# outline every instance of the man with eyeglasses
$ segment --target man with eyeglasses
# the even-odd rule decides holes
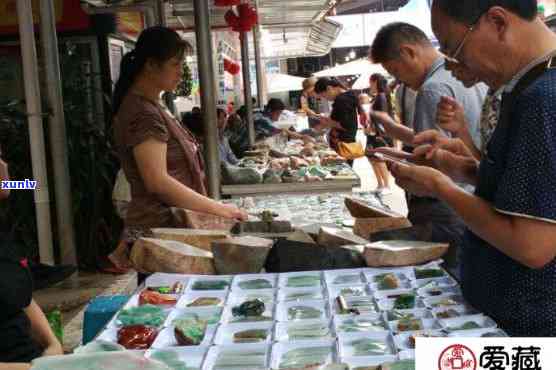
[[[415,144],[423,144],[415,149],[413,158],[422,166],[390,164],[391,171],[401,186],[419,194],[441,198],[460,215],[467,225],[462,256],[461,282],[465,298],[472,305],[497,321],[500,327],[513,336],[556,336],[556,208],[556,37],[538,17],[536,0],[479,0],[471,1],[435,0],[432,9],[433,30],[444,50],[453,50],[451,64],[467,70],[495,91],[502,89],[502,100],[496,128],[479,163],[459,140],[439,138],[429,131],[416,137]],[[455,180],[476,184],[475,195],[464,192],[454,184]]]
[[[475,140],[481,140],[478,127],[481,109],[487,88],[482,84],[476,84],[468,89],[445,69],[445,57],[436,50],[425,33],[415,26],[405,23],[392,23],[379,30],[370,49],[370,57],[374,63],[379,63],[392,75],[406,85],[417,92],[413,122],[407,125],[396,122],[390,117],[380,112],[371,112],[371,117],[383,124],[387,135],[403,142],[406,146],[412,146],[415,134],[432,129],[438,130],[442,135],[450,136],[449,132],[443,130],[436,125],[437,107],[443,97],[450,97],[463,106],[466,119],[470,124],[468,128],[470,136]],[[408,198],[409,218],[414,226],[410,229],[401,232],[380,234],[380,238],[412,238],[423,241],[450,243],[451,248],[445,259],[447,268],[457,274],[457,249],[461,243],[465,227],[462,220],[443,202],[433,197],[420,197],[412,195]],[[468,191],[473,191],[473,186],[467,186]],[[395,149],[385,149],[380,151],[392,151]]]

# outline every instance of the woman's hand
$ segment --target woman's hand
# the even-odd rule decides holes
[[[43,353],[43,356],[47,357],[48,356],[52,356],[63,355],[64,353],[62,345],[57,341],[55,343],[51,343],[47,348],[46,347]]]
[[[467,124],[465,118],[464,108],[453,98],[444,96],[438,104],[437,109],[437,125],[441,128],[457,136],[464,130],[467,129]]]
[[[241,209],[236,206],[232,204],[224,204],[222,203],[220,208],[221,212],[221,216],[225,218],[238,220],[239,221],[247,221],[248,219],[248,215],[246,211]]]

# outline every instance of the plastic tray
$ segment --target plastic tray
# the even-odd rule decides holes
[[[345,298],[349,297],[368,296],[372,295],[368,285],[359,284],[357,285],[338,285],[328,286],[328,295],[331,299],[335,299],[337,296],[341,295]]]
[[[317,288],[282,288],[278,290],[277,300],[281,302],[292,302],[296,301],[317,300],[323,300],[326,298],[321,287]],[[296,299],[295,297],[302,297]]]
[[[373,271],[365,274],[365,277],[368,283],[377,283],[376,277],[380,275],[393,273],[402,281],[415,280],[414,274],[412,268],[394,268],[392,269],[388,269]]]
[[[277,284],[277,280],[278,274],[250,274],[248,275],[238,275],[233,279],[232,286],[232,290],[237,290],[243,292],[247,292],[251,290],[261,290],[259,289],[265,290],[265,288],[259,288],[253,289],[242,288],[241,283],[247,282],[253,280],[262,279],[266,280],[271,284],[271,288],[266,288],[267,289],[272,289],[276,288]]]
[[[314,341],[310,343],[301,342],[287,343],[278,342],[273,345],[270,363],[272,369],[277,369],[281,368],[280,364],[281,364],[283,356],[290,351],[302,348],[329,347],[330,351],[328,355],[324,360],[323,364],[329,364],[335,362],[336,356],[336,346],[334,340],[323,340],[319,341]],[[301,364],[297,367],[302,368],[306,365],[315,363],[313,362],[309,362],[305,364]]]
[[[484,329],[464,330],[454,331],[448,334],[449,337],[482,337],[486,334],[495,334],[490,336],[505,337],[509,336],[502,330],[498,328],[494,329],[489,327],[488,329]]]
[[[265,322],[273,322],[275,316],[274,314],[275,306],[274,302],[269,304],[265,304],[265,310],[261,316],[265,318],[260,320],[256,317],[247,317],[245,318],[237,316],[234,316],[232,311],[234,306],[239,306],[242,302],[241,302],[236,305],[228,305],[224,310],[222,318],[222,323],[242,323]]]
[[[145,357],[150,358],[156,359],[162,362],[167,363],[162,360],[157,358],[157,355],[162,354],[168,354],[173,355],[174,359],[183,362],[187,367],[187,369],[198,369],[200,370],[204,359],[208,351],[208,347],[204,346],[195,346],[191,347],[182,347],[166,349],[159,349],[161,350],[152,349],[145,352]]]
[[[318,320],[303,320],[295,322],[278,322],[275,327],[275,333],[274,338],[276,341],[285,342],[310,341],[328,339],[333,339],[335,336],[331,326],[330,320],[326,319]],[[327,334],[322,336],[299,337],[291,338],[288,331],[293,328],[301,328],[310,329],[314,326],[321,326],[328,329]],[[312,329],[311,331],[313,334],[314,332]]]
[[[151,348],[154,349],[180,348],[185,347],[196,347],[194,346],[179,346],[176,340],[174,330],[174,326],[170,326],[165,328],[161,331],[159,333]],[[203,339],[199,346],[208,346],[211,344],[215,334],[216,328],[214,327],[207,327],[204,338]]]
[[[381,311],[389,311],[394,310],[395,299],[379,299],[381,300],[377,300],[377,302],[378,306]],[[413,308],[409,308],[409,310],[414,309],[421,309],[426,307],[426,306],[422,299],[415,294],[417,293],[413,293],[416,295],[415,304]]]
[[[422,288],[417,290],[417,292],[420,296],[425,298],[440,297],[448,296],[453,295],[461,295],[462,293],[460,288],[456,287],[452,287],[430,288]]]
[[[273,304],[275,300],[275,295],[276,291],[271,289],[264,289],[259,290],[232,290],[228,296],[227,306],[236,306],[246,301],[257,299],[261,300],[266,304]]]
[[[220,345],[241,344],[247,344],[247,342],[241,343],[234,343],[234,334],[242,331],[249,330],[254,330],[259,329],[266,330],[267,334],[266,339],[258,342],[252,342],[255,343],[270,343],[273,336],[273,329],[274,325],[273,322],[262,322],[258,323],[244,323],[224,324],[219,326],[216,335],[214,339],[214,344]]]
[[[265,344],[236,344],[232,345],[212,346],[207,354],[203,368],[203,370],[268,370],[270,347]],[[248,355],[254,353],[260,354],[260,361],[248,362],[241,363],[241,359],[245,359]],[[222,356],[226,356],[228,354],[232,354],[238,358],[237,366],[233,366],[228,359],[222,359]],[[219,367],[219,359],[224,362]],[[255,366],[254,362],[258,362]]]
[[[382,364],[396,361],[399,357],[396,355],[392,355],[388,356],[364,357],[345,357],[340,359],[341,362],[346,364],[350,370],[354,370],[355,369],[382,365]]]
[[[398,351],[412,350],[416,349],[410,344],[410,337],[419,333],[424,333],[432,337],[447,337],[446,333],[440,330],[424,330],[419,332],[402,332],[394,336],[394,342]]]
[[[413,332],[425,330],[438,330],[442,329],[441,325],[439,323],[436,319],[418,319],[421,323],[422,327],[420,330],[416,330],[400,331],[398,327],[399,320],[387,322],[389,323],[388,324],[392,333]]]
[[[329,317],[328,308],[324,300],[307,300],[309,301],[293,302],[281,302],[277,305],[276,312],[276,317],[277,321],[284,322],[300,321],[304,320],[317,319],[325,319]],[[289,317],[289,309],[296,306],[305,306],[314,308],[320,310],[321,313],[319,317],[305,319],[291,320]]]
[[[206,320],[216,315],[219,319],[215,322],[209,322],[209,327],[214,326],[220,323],[222,318],[223,308],[219,307],[211,307],[209,308],[196,308],[176,309],[172,310],[169,315],[165,322],[164,326],[168,327],[173,325],[173,321],[177,319],[188,317],[197,316],[201,319]]]
[[[366,281],[363,276],[360,272],[356,271],[337,271],[334,270],[330,271],[325,271],[324,275],[327,286],[342,285],[357,285],[362,284]],[[349,279],[342,282],[344,278]]]
[[[431,309],[438,308],[443,308],[464,305],[466,304],[465,299],[460,295],[449,295],[445,296],[439,297],[424,298],[423,301],[426,306]],[[449,300],[455,302],[455,305],[442,303],[446,300]]]
[[[380,313],[365,315],[339,316],[335,316],[333,321],[336,333],[356,333],[356,331],[347,331],[345,326],[350,320],[358,322],[359,321],[365,321],[363,322],[371,321],[376,325],[364,331],[357,331],[360,332],[367,332],[365,333],[374,332],[389,331],[389,328],[387,324]]]
[[[371,357],[393,355],[397,353],[392,335],[387,332],[366,332],[362,333],[338,333],[338,340],[339,354],[340,358],[349,357]],[[371,339],[379,341],[387,346],[384,354],[356,356],[354,352],[354,348],[352,342],[361,339]]]
[[[483,329],[492,329],[497,328],[497,324],[490,318],[484,315],[480,314],[479,315],[463,316],[456,318],[446,319],[442,319],[438,320],[440,324],[443,329],[451,332],[455,331],[470,330],[474,329],[455,329],[468,322],[473,322],[480,326],[476,329],[482,328]]]
[[[300,272],[288,273],[280,274],[279,279],[279,287],[282,288],[322,288],[323,279],[322,281],[322,275],[320,271],[310,271],[308,272]],[[300,277],[298,276],[314,276],[319,278],[319,282],[315,284],[309,284],[301,286],[292,285],[290,278]]]
[[[385,311],[384,314],[384,318],[387,322],[390,321],[395,321],[399,319],[395,318],[392,318],[392,313],[394,312],[402,314],[407,315],[411,314],[413,318],[423,318],[430,319],[435,318],[430,310],[425,308],[424,308],[419,309],[400,310],[390,311]]]
[[[367,314],[373,314],[378,312],[378,308],[376,302],[374,298],[370,296],[364,297],[349,297],[345,298],[346,303],[349,308],[355,308],[359,310],[360,314],[366,315]],[[352,313],[346,312],[342,312],[336,300],[331,298],[330,304],[333,308],[332,312],[333,312],[337,315],[352,315]],[[357,304],[359,302],[363,302],[369,305],[365,308],[363,308]]]
[[[458,305],[456,306],[445,307],[435,308],[431,309],[433,316],[438,319],[442,319],[453,318],[463,316],[467,316],[479,314],[479,312],[473,308],[469,306],[465,305]],[[449,310],[454,313],[455,317],[441,317],[438,315]]]
[[[374,283],[374,282],[369,284],[370,289],[374,292],[388,292],[393,290],[406,289],[414,289],[415,287],[415,281],[407,279],[408,280],[399,280],[399,286],[398,288],[390,289],[383,288],[379,283]],[[404,276],[406,275],[401,275]]]
[[[232,280],[232,276],[222,275],[211,275],[209,276],[205,276],[199,277],[197,276],[190,279],[187,288],[186,293],[191,292],[225,292],[231,288]],[[228,286],[223,289],[213,289],[201,290],[195,287],[196,282],[209,281],[218,281],[223,280],[228,282]]]
[[[177,303],[176,308],[191,308],[214,307],[222,307],[225,305],[226,301],[228,295],[227,292],[216,291],[205,291],[207,292],[199,291],[190,291],[181,297]],[[198,306],[187,306],[199,298],[204,298],[202,297],[212,298],[216,298],[220,300],[220,303],[214,305]]]
[[[446,277],[423,279],[414,282],[416,289],[422,289],[427,287],[436,288],[451,287],[455,287],[459,285],[451,276],[446,276]]]
[[[156,273],[146,278],[145,283],[145,287],[162,286],[171,286],[178,282],[182,283],[185,289],[187,289],[188,282],[190,278],[190,275],[179,274],[161,273]]]
[[[417,295],[416,291],[412,289],[394,289],[392,290],[378,290],[373,292],[373,296],[378,300],[387,299],[391,299],[396,296],[402,294],[412,294]]]

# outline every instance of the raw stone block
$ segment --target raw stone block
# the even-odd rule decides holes
[[[361,253],[363,246],[357,246],[355,250],[350,246],[340,247],[321,247],[311,243],[298,242],[281,239],[274,246],[270,252],[265,265],[265,271],[273,273],[281,272],[304,271],[331,269],[357,268],[366,267],[365,261]]]
[[[180,208],[172,208],[172,211],[176,220],[177,226],[192,229],[217,230],[230,231],[237,222],[234,220],[228,219],[210,214],[197,212]]]
[[[253,273],[259,273],[264,266],[267,257],[274,243],[272,240],[249,236],[233,237],[219,240],[212,242],[212,249],[215,261],[216,270],[218,274],[230,274]]]
[[[287,239],[289,241],[299,242],[311,244],[315,244],[316,246],[316,241],[307,233],[301,230],[296,230],[295,232],[290,235]]]
[[[364,218],[387,217],[402,218],[402,215],[387,208],[369,204],[357,199],[346,197],[344,201],[346,207],[350,213],[352,217],[357,218]]]
[[[353,228],[353,232],[357,235],[365,239],[369,239],[371,235],[378,232],[394,230],[408,228],[412,226],[411,222],[407,218],[403,217],[398,218],[388,217],[378,217],[376,218],[359,218],[355,219],[355,223]]]
[[[364,254],[367,266],[374,267],[404,266],[417,265],[441,258],[448,250],[449,244],[445,243],[437,243],[410,241],[383,241],[369,244],[365,247]]]
[[[336,228],[322,227],[319,232],[317,240],[317,244],[324,247],[340,247],[346,245],[364,245],[369,243],[369,241],[358,236],[349,231],[344,230]]]
[[[151,229],[154,238],[158,239],[178,241],[207,251],[212,251],[211,243],[216,240],[227,238],[231,235],[228,231],[220,230],[187,229],[175,228],[155,228]]]
[[[153,273],[157,272],[189,274],[215,274],[214,262],[212,253],[180,242],[148,238],[141,238],[135,242],[131,252],[130,259],[135,269],[144,273]]]
[[[288,221],[276,220],[271,222],[257,221],[250,221],[237,223],[232,229],[232,233],[235,234],[258,233],[256,234],[265,233],[279,234],[282,233],[289,233],[293,231],[292,224]]]

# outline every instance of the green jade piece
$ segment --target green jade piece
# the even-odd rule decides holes
[[[223,302],[220,298],[214,297],[199,297],[187,305],[187,307],[195,307],[212,306],[216,306]]]
[[[316,308],[307,306],[293,306],[288,309],[288,319],[294,321],[294,320],[313,319],[320,318],[324,312]]]
[[[263,342],[267,339],[268,335],[268,329],[251,329],[249,330],[245,330],[234,333],[233,338],[233,343],[252,343]]]
[[[287,286],[290,287],[312,287],[319,286],[321,280],[319,276],[309,275],[300,275],[298,276],[293,276],[288,278],[287,282]]]
[[[153,305],[147,304],[144,305],[123,310],[118,314],[117,319],[122,326],[141,325],[151,326],[158,327],[162,325],[166,317],[166,313],[160,307]]]
[[[154,351],[150,358],[161,362],[165,364],[172,370],[199,370],[201,367],[194,367],[188,366],[186,362],[180,359],[178,354],[174,351],[168,350],[158,350]]]
[[[176,320],[174,322],[175,328],[174,332],[178,345],[184,346],[199,345],[202,341],[205,335],[207,324],[205,321],[191,320]]]
[[[402,294],[396,298],[394,302],[394,309],[411,309],[415,307],[415,304],[416,298],[414,294]]]
[[[452,327],[448,328],[449,331],[464,330],[468,330],[477,329],[481,328],[480,325],[473,321],[468,321],[461,325],[456,327]]]
[[[385,343],[380,341],[367,338],[362,338],[350,342],[349,345],[353,346],[354,352],[354,356],[378,356],[385,355],[389,353],[388,347]]]
[[[358,275],[340,275],[342,276],[338,276],[333,280],[333,284],[354,284],[361,283],[361,277]]]
[[[262,315],[265,311],[265,304],[262,300],[258,299],[253,299],[255,300],[245,301],[240,305],[232,308],[232,313],[234,317],[258,317]]]
[[[238,285],[241,289],[247,290],[254,289],[272,289],[272,284],[266,279],[255,279],[251,280],[241,281]]]
[[[342,322],[342,323],[339,327],[340,330],[346,332],[371,332],[382,331],[386,330],[384,325],[380,319],[370,320],[372,319],[358,318],[348,319]]]
[[[445,275],[444,271],[440,269],[436,268],[420,269],[415,268],[415,277],[418,279],[424,279],[433,278],[444,277]]]
[[[312,339],[328,337],[330,334],[330,329],[328,325],[319,323],[312,323],[310,324],[298,324],[289,326],[287,330],[288,337],[290,340],[303,339]]]
[[[285,298],[286,301],[307,300],[310,299],[322,299],[322,293],[319,291],[311,291],[307,292],[295,292],[287,294]]]
[[[220,352],[213,367],[213,370],[240,370],[256,368],[264,369],[265,367],[267,354],[265,350],[259,350],[231,351],[224,350]]]
[[[317,364],[324,364],[331,353],[331,349],[328,345],[324,347],[304,347],[291,350],[287,352],[282,356],[279,367],[281,369],[301,368],[305,366]]]
[[[192,289],[193,290],[224,290],[229,286],[229,282],[225,280],[198,280],[193,284]]]

